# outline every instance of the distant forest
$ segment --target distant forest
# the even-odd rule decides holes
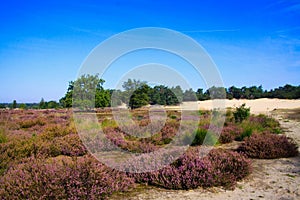
[[[85,108],[98,108],[109,107],[112,105],[120,105],[124,103],[132,109],[141,107],[149,104],[154,105],[177,105],[184,101],[200,101],[212,99],[249,99],[268,98],[291,99],[300,99],[300,86],[294,86],[287,84],[284,86],[269,90],[263,90],[262,86],[243,87],[239,88],[234,86],[228,88],[220,87],[211,87],[205,91],[200,88],[195,91],[191,89],[183,91],[180,86],[173,87],[169,87],[162,85],[151,87],[144,81],[128,79],[128,80],[122,84],[124,90],[103,89],[104,80],[99,78],[98,75],[84,75],[76,80],[70,82],[65,96],[60,99],[59,102],[53,101],[46,101],[42,98],[39,103],[17,103],[15,99],[12,103],[4,103],[0,104],[0,108],[41,109],[51,109],[76,107]],[[95,98],[93,101],[88,100]]]

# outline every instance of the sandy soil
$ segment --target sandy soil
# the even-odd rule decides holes
[[[293,199],[300,199],[300,154],[298,157],[269,160],[253,160],[253,166],[254,170],[252,174],[244,180],[238,183],[234,191],[227,191],[220,188],[203,189],[201,188],[187,191],[181,190],[169,190],[147,186],[140,186],[131,192],[111,197],[114,199],[183,199],[209,199],[213,200],[220,199],[232,199],[236,200],[243,199]],[[300,119],[288,119],[286,114],[290,110],[283,110],[278,108],[290,109],[293,108],[300,108],[300,100],[258,99],[260,100],[240,100],[226,101],[226,107],[233,106],[238,106],[245,102],[247,106],[250,106],[253,113],[266,113],[278,119],[288,136],[293,138],[298,144],[300,147]],[[206,105],[205,109],[209,109],[209,102],[200,102],[200,107]],[[271,110],[276,109],[275,112]]]
[[[238,99],[228,100],[229,99],[223,100],[212,100],[193,102],[184,102],[179,106],[166,106],[167,109],[175,109],[192,110],[197,109],[210,110],[214,108],[222,107],[225,108],[229,107],[233,108],[241,106],[244,102],[246,105],[246,107],[250,107],[251,112],[256,114],[258,113],[262,113],[266,114],[275,109],[289,109],[300,108],[300,100],[296,100],[276,99],[271,99],[261,98],[263,99],[250,100],[244,99],[236,100]]]

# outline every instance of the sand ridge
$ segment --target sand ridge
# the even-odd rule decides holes
[[[221,99],[211,100],[192,102],[183,102],[181,105],[177,106],[167,106],[164,108],[172,110],[173,109],[178,110],[182,109],[183,110],[193,110],[197,109],[204,110],[211,110],[211,109],[220,107],[227,108],[233,108],[241,106],[242,104],[246,104],[246,107],[250,107],[250,109],[251,113],[256,114],[262,113],[263,114],[267,114],[275,109],[291,109],[300,108],[300,99],[295,100],[283,99],[272,99],[263,98],[259,99],[252,100],[244,99],[234,99],[230,100],[226,99]]]

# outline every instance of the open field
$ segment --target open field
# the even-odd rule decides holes
[[[226,106],[231,105],[237,107],[244,103],[251,108],[252,113],[264,113],[268,115],[254,115],[237,118],[235,109],[227,110],[225,123],[220,136],[214,134],[214,127],[210,130],[210,120],[213,112],[209,111],[209,102],[200,102],[201,106],[206,105],[202,111],[191,111],[187,116],[182,116],[178,108],[168,108],[165,114],[166,122],[163,126],[149,117],[149,109],[138,109],[130,112],[130,117],[137,125],[126,125],[124,129],[120,128],[114,120],[111,110],[107,108],[98,110],[96,114],[97,124],[83,125],[86,131],[95,130],[100,126],[103,130],[104,141],[94,136],[89,138],[88,132],[79,138],[71,110],[0,110],[0,117],[0,189],[0,196],[4,199],[11,197],[17,199],[73,198],[90,199],[108,198],[115,199],[263,199],[300,199],[300,159],[297,149],[300,143],[300,134],[299,109],[289,109],[299,107],[299,100],[293,100],[259,99],[261,100],[227,101]],[[80,139],[89,145],[89,151],[98,152],[111,156],[117,147],[125,151],[145,155],[120,164],[130,171],[121,172],[112,169],[100,163],[93,158]],[[190,144],[189,150],[175,161],[160,170],[140,173],[131,173],[140,167],[151,168],[156,166],[154,162],[147,163],[143,162],[148,159],[147,155],[163,156],[167,160],[174,156],[155,152],[170,144],[180,148]],[[198,155],[202,150],[204,140],[214,144],[214,150],[201,159]],[[189,126],[196,121],[196,128]],[[283,102],[275,106],[277,101]],[[137,131],[138,126],[142,132]]]

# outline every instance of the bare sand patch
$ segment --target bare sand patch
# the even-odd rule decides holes
[[[275,109],[291,109],[300,108],[300,99],[295,100],[281,99],[271,99],[263,98],[261,99],[250,100],[246,99],[234,99],[230,100],[226,99],[221,99],[211,100],[192,102],[184,102],[179,106],[166,106],[166,109],[171,110],[193,110],[197,109],[206,110],[211,110],[211,109],[220,107],[229,108],[229,107],[233,108],[241,106],[242,104],[246,104],[246,107],[250,107],[250,109],[251,113],[256,114],[260,113],[265,114],[266,114]]]

